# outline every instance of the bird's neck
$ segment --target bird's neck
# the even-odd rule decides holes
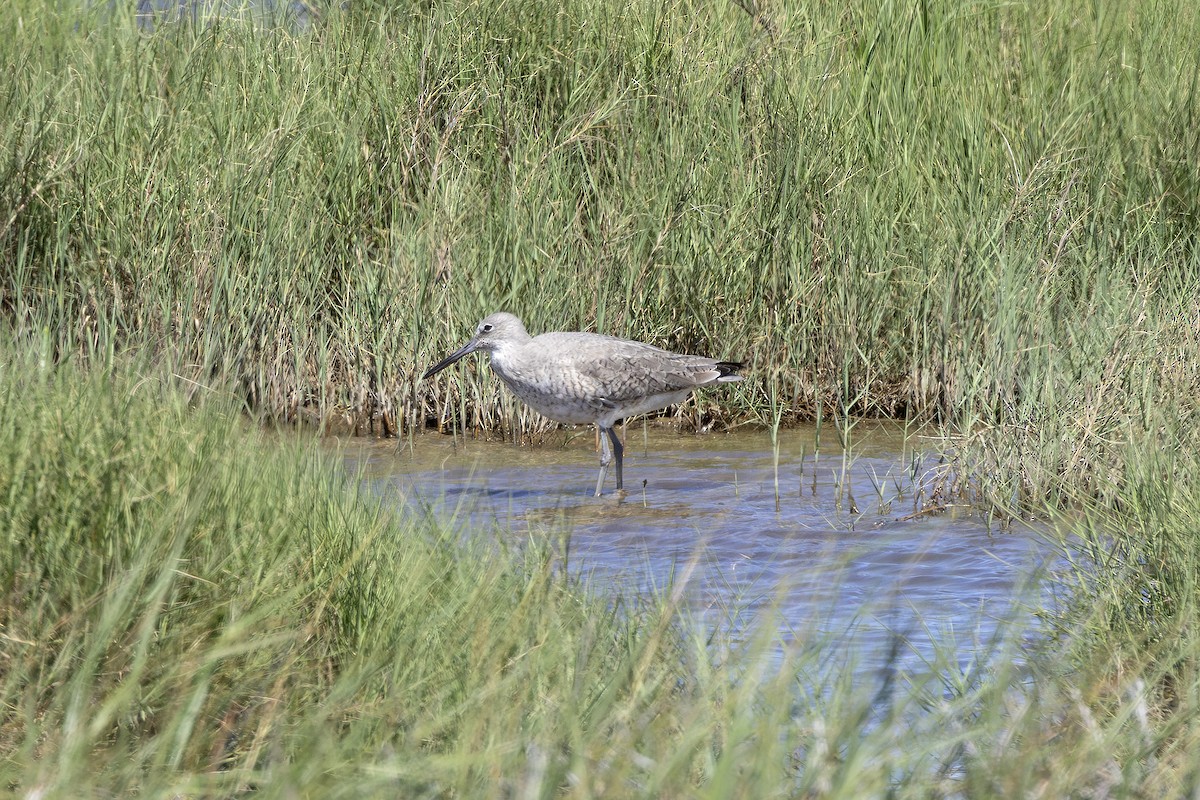
[[[492,348],[490,354],[491,364],[494,370],[500,373],[504,373],[506,365],[510,363],[513,359],[517,357],[517,353],[524,343],[524,342],[505,341]]]

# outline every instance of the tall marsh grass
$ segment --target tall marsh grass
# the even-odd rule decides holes
[[[745,360],[762,379],[704,404],[699,413],[738,421],[811,416],[820,406],[933,419],[1012,421],[1007,406],[1024,399],[1057,411],[1065,382],[1104,390],[1107,378],[1129,384],[1169,346],[1158,339],[1195,322],[1199,199],[1196,48],[1200,22],[1189,4],[887,2],[764,7],[756,18],[734,3],[459,2],[400,8],[353,4],[293,33],[232,20],[140,30],[131,16],[24,0],[0,9],[0,59],[12,77],[0,99],[0,251],[7,266],[0,306],[23,330],[51,330],[59,354],[151,350],[186,375],[232,379],[253,407],[277,418],[337,421],[387,434],[450,420],[466,426],[533,428],[540,424],[469,370],[423,385],[420,371],[493,309],[517,311],[532,329],[592,329]],[[1108,406],[1143,402],[1158,375],[1148,383]]]

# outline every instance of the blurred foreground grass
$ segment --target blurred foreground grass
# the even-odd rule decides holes
[[[781,650],[768,619],[758,637],[735,647],[685,619],[667,591],[661,596],[602,601],[565,577],[553,534],[508,551],[498,538],[460,533],[382,503],[344,475],[339,462],[318,447],[264,432],[246,422],[227,395],[194,396],[190,408],[179,380],[142,365],[103,375],[7,352],[0,372],[0,567],[5,593],[0,609],[0,784],[21,797],[683,796],[944,797],[1180,796],[1194,781],[1200,688],[1195,671],[1200,644],[1190,618],[1147,613],[1138,629],[1156,634],[1136,641],[1112,623],[1131,599],[1114,579],[1087,593],[1098,605],[1057,621],[1062,634],[1033,645],[1014,629],[968,673],[950,647],[930,665],[932,683],[901,672],[889,681],[831,662],[820,637]],[[1194,525],[1200,501],[1179,493],[1140,532]]]

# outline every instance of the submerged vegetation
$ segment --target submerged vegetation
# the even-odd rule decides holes
[[[404,5],[351,2],[291,31],[225,19],[147,28],[115,6],[17,1],[0,6],[0,432],[0,575],[0,781],[23,796],[437,795],[1178,796],[1195,794],[1199,720],[1200,439],[1200,13],[1189,3],[646,3],[521,0]],[[944,686],[866,687],[816,668],[821,653],[802,649],[765,668],[768,640],[718,655],[663,599],[602,604],[562,576],[552,538],[507,554],[427,519],[402,518],[353,486],[314,448],[252,428],[240,414],[403,436],[432,424],[529,432],[543,425],[468,368],[427,384],[417,377],[486,312],[516,311],[532,330],[596,330],[747,362],[752,380],[679,411],[681,418],[779,426],[812,416],[895,415],[942,426],[954,475],[976,501],[1001,514],[1070,512],[1081,543],[1078,602],[1038,650],[971,675],[938,663]]]

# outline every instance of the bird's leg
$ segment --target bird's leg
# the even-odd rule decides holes
[[[606,432],[611,441],[616,463],[616,487],[619,493],[623,491],[623,477],[622,473],[623,461],[623,446],[614,428],[607,428]]]
[[[611,461],[612,455],[610,450],[608,437],[604,434],[607,429],[597,425],[601,453],[600,458],[600,468],[595,495],[597,497],[601,496],[608,465]]]

